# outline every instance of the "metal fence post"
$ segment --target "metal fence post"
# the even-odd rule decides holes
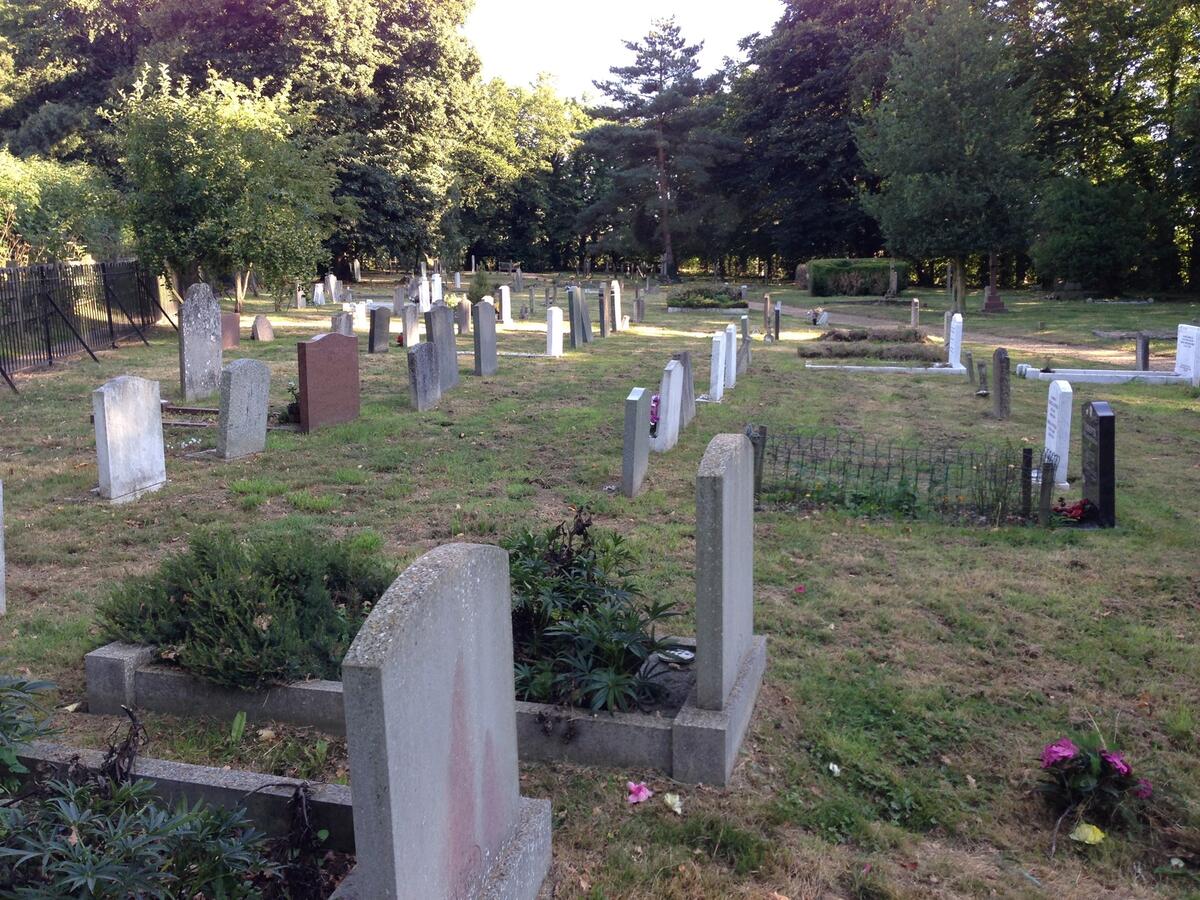
[[[1055,482],[1055,474],[1057,465],[1054,460],[1042,462],[1041,469],[1041,478],[1039,498],[1038,520],[1040,526],[1045,527],[1049,526],[1051,519],[1051,513],[1052,499]]]
[[[1028,520],[1032,512],[1032,484],[1033,448],[1022,448],[1021,477],[1021,515],[1023,519]]]
[[[766,426],[756,426],[748,425],[745,431],[752,445],[753,457],[754,502],[757,508],[761,500],[762,483],[767,430]]]

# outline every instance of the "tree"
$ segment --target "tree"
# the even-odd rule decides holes
[[[868,113],[857,135],[859,149],[870,170],[879,178],[879,189],[863,194],[863,205],[877,219],[892,252],[917,256],[948,256],[955,271],[955,306],[965,312],[965,257],[975,252],[991,252],[1023,246],[1032,189],[1038,170],[1031,153],[1032,125],[1026,91],[1017,84],[1015,68],[999,30],[961,0],[947,0],[927,19],[912,19],[902,47],[893,59],[883,99]]]
[[[691,241],[697,234],[710,192],[712,168],[733,148],[714,126],[722,110],[713,100],[721,77],[699,80],[697,54],[703,44],[687,45],[673,18],[654,22],[649,33],[640,41],[624,42],[635,58],[631,65],[611,67],[615,79],[594,83],[612,102],[594,113],[607,122],[588,134],[588,140],[598,155],[612,163],[613,191],[593,205],[585,218],[613,222],[625,202],[634,206],[634,220],[651,227],[661,246],[661,264],[664,275],[674,276],[678,262],[678,238]]]
[[[164,67],[156,77],[145,71],[110,114],[116,125],[128,187],[128,209],[142,259],[169,274],[180,292],[203,273],[209,278],[233,275],[239,311],[252,270],[267,286],[281,291],[294,279],[307,278],[324,254],[322,243],[328,236],[335,208],[331,195],[335,179],[320,144],[311,141],[304,130],[311,121],[311,110],[293,103],[286,87],[267,97],[261,85],[251,88],[215,77],[197,91],[186,78],[173,79]]]

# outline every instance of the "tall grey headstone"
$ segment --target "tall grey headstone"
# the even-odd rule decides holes
[[[650,395],[644,388],[633,388],[626,399],[624,411],[624,434],[621,491],[624,496],[632,498],[640,491],[647,470],[650,439],[650,421],[649,417]]]
[[[262,452],[266,445],[269,399],[270,371],[268,366],[258,360],[243,358],[232,361],[222,369],[217,442],[217,455],[224,459],[233,459]]]
[[[580,335],[582,343],[587,344],[591,343],[593,338],[589,306],[587,301],[585,288],[581,285],[578,289],[578,296],[579,300],[578,309],[578,313],[580,321]]]
[[[651,449],[656,452],[664,453],[672,449],[677,443],[680,429],[683,383],[683,368],[677,360],[671,360],[664,369],[659,395],[658,418],[655,435],[651,438]]]
[[[369,354],[385,353],[389,351],[391,311],[387,306],[372,307],[369,314],[368,349]]]
[[[442,277],[440,273],[434,273],[431,277],[431,302],[435,304],[443,302],[444,298],[443,285]]]
[[[992,414],[995,419],[1007,420],[1011,414],[1011,371],[1009,355],[1005,348],[997,348],[993,355],[993,377],[994,387],[992,393],[993,406]]]
[[[216,393],[219,387],[222,358],[222,323],[219,303],[208,284],[199,283],[189,286],[179,316],[179,364],[181,389],[185,401],[204,399]]]
[[[1135,368],[1140,371],[1148,371],[1150,368],[1150,339],[1148,334],[1142,333],[1138,333],[1136,337],[1136,355]]]
[[[583,328],[580,310],[582,303],[582,289],[578,287],[567,287],[568,301],[569,324],[570,332],[569,340],[571,349],[577,349],[584,343],[582,332]]]
[[[682,386],[680,420],[680,430],[686,429],[695,416],[696,411],[695,398],[695,390],[690,351],[681,351],[673,354],[672,359],[679,361],[682,369]]]
[[[322,306],[326,303],[323,284],[319,283],[313,286],[313,306]]]
[[[471,313],[474,323],[474,374],[478,376],[494,376],[498,369],[496,326],[496,312],[491,304],[481,303],[473,306]]]
[[[354,791],[354,825],[357,866],[351,876],[353,896],[367,900],[429,900],[433,898],[496,898],[534,900],[551,862],[551,802],[520,797],[513,671],[510,574],[507,553],[496,546],[448,543],[428,552],[402,573],[375,606],[352,643],[342,665],[347,743]]]
[[[424,342],[410,347],[407,351],[407,362],[409,377],[410,398],[413,406],[419,411],[425,411],[435,407],[441,399],[441,387],[438,369],[439,365],[438,353],[434,343]]]
[[[418,304],[405,302],[400,309],[403,344],[406,349],[411,349],[417,345],[419,338],[419,327],[421,316],[420,308]]]
[[[607,337],[610,332],[610,323],[609,319],[611,312],[609,305],[608,293],[608,289],[605,283],[601,282],[598,294],[599,334],[601,338]]]
[[[563,319],[562,308],[550,305],[547,309],[547,336],[546,355],[550,357],[561,357],[563,353]]]
[[[430,309],[425,315],[426,340],[434,345],[438,358],[438,375],[442,394],[459,384],[459,377],[452,311],[448,306],[440,305]]]
[[[468,335],[471,331],[471,323],[473,316],[472,309],[472,305],[469,301],[464,299],[454,307],[454,316],[457,335]]]
[[[354,337],[354,325],[352,312],[342,312],[331,316],[330,332]]]
[[[162,428],[160,387],[158,382],[127,375],[112,379],[92,394],[93,413],[101,496],[116,503],[131,501],[145,493],[157,490],[166,483],[164,440]]]
[[[461,271],[455,271],[454,276],[454,286],[455,290],[461,290],[462,286]]]
[[[0,480],[0,615],[5,615],[7,610],[6,575],[5,532],[4,505],[3,482]]]

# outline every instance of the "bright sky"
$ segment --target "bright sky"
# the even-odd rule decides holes
[[[551,73],[561,94],[578,97],[587,92],[594,101],[599,96],[591,81],[609,77],[609,66],[630,64],[633,56],[624,47],[621,40],[636,40],[648,32],[651,20],[675,15],[687,43],[705,42],[700,57],[703,75],[717,69],[725,56],[738,57],[737,42],[749,33],[767,33],[783,12],[783,0],[600,0],[476,0],[464,32],[474,44],[482,60],[484,78],[500,77],[513,84],[527,85],[541,72]]]

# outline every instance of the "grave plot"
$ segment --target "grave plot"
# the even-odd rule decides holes
[[[1048,381],[1063,380],[1074,383],[1120,384],[1127,383],[1154,384],[1160,385],[1175,384],[1196,387],[1200,386],[1200,326],[1181,324],[1177,327],[1175,364],[1172,372],[1157,372],[1144,369],[1140,366],[1133,369],[1081,369],[1075,368],[1041,369],[1029,364],[1017,365],[1017,375],[1026,379]]]
[[[812,370],[862,372],[877,374],[904,374],[967,375],[967,370],[962,361],[963,321],[961,314],[954,313],[951,319],[947,341],[947,361],[943,364],[937,364],[930,366],[881,365],[874,366],[806,363],[806,368]]]

